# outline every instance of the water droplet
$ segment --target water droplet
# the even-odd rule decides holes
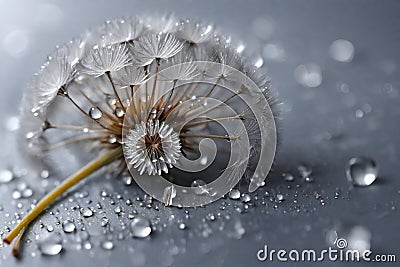
[[[4,170],[0,170],[0,183],[7,183],[13,180],[14,176],[12,172],[11,171],[7,169],[2,169]]]
[[[311,175],[312,173],[312,169],[305,165],[299,165],[298,167],[298,171],[301,177],[304,178],[305,178]]]
[[[52,236],[44,240],[40,241],[39,245],[39,249],[42,254],[45,255],[50,256],[57,255],[61,252],[63,248],[61,242],[62,241],[61,239],[57,237]]]
[[[97,120],[101,118],[103,114],[101,110],[99,108],[95,107],[91,107],[89,111],[89,115],[92,119]]]
[[[182,230],[186,229],[186,225],[184,223],[180,223],[179,225],[179,229]]]
[[[150,221],[146,218],[140,216],[136,216],[132,221],[130,225],[131,232],[133,237],[142,238],[149,236],[152,230]]]
[[[128,175],[126,175],[122,177],[122,180],[125,185],[130,185],[132,184],[133,180],[132,176]]]
[[[111,144],[115,144],[117,141],[117,140],[116,136],[112,135],[111,134],[108,138],[108,142]]]
[[[101,247],[106,250],[112,250],[114,247],[114,243],[111,241],[104,241],[101,243]]]
[[[47,179],[48,178],[50,174],[48,170],[42,170],[40,173],[40,177],[44,179]]]
[[[243,194],[241,198],[242,202],[247,203],[251,201],[251,198],[249,194]]]
[[[124,110],[118,107],[116,108],[115,108],[114,112],[115,116],[117,116],[119,118],[123,117],[125,114]]]
[[[237,189],[232,189],[229,193],[229,195],[228,195],[230,199],[236,200],[239,199],[241,194],[239,190]]]
[[[23,198],[28,198],[32,196],[33,195],[33,191],[32,189],[28,187],[29,188],[24,189],[21,194]]]
[[[290,182],[294,181],[294,176],[292,174],[288,173],[284,173],[283,172],[282,177],[285,181]]]
[[[172,185],[165,187],[164,191],[163,192],[163,198],[162,200],[166,207],[172,205],[173,201],[173,200],[176,196],[176,190],[174,186]]]
[[[64,232],[69,233],[70,233],[74,232],[76,228],[75,224],[71,221],[69,220],[65,220],[62,225]]]
[[[206,186],[206,182],[202,180],[198,179],[199,180],[195,180],[191,183],[191,187],[194,188],[194,193],[197,195],[202,195],[208,193],[208,190]]]
[[[122,208],[119,206],[117,206],[114,210],[114,212],[118,215],[122,212]]]
[[[347,178],[353,185],[358,186],[368,186],[372,184],[376,180],[378,173],[378,169],[377,165],[374,160],[366,157],[358,157],[354,158],[351,158],[348,163],[346,169],[346,174]]]
[[[84,241],[83,244],[83,248],[87,250],[91,250],[92,249],[92,245],[90,241]]]
[[[342,39],[337,39],[339,40],[336,40],[330,45],[329,50],[330,56],[335,60],[341,62],[351,62],[354,56],[354,46],[350,41]]]
[[[360,109],[357,109],[355,113],[357,119],[358,118],[362,118],[364,116],[364,112]]]
[[[276,199],[280,202],[284,200],[284,196],[281,194],[277,194],[276,197]]]
[[[89,208],[85,208],[81,210],[81,214],[84,215],[82,216],[86,218],[94,216],[93,215],[93,211]]]
[[[310,64],[302,65],[297,66],[294,73],[295,78],[298,83],[304,86],[308,87],[312,87],[312,88],[320,86],[322,82],[322,74],[321,69],[318,64],[311,63]]]

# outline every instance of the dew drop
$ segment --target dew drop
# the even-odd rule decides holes
[[[91,107],[89,111],[89,115],[92,119],[97,120],[101,118],[103,114],[101,110],[99,108],[95,107]]]
[[[329,50],[330,56],[335,60],[341,62],[351,62],[354,56],[354,46],[350,41],[342,39],[337,39],[330,45]]]
[[[186,225],[184,223],[180,223],[179,225],[179,229],[182,230],[186,229]]]
[[[127,186],[132,184],[133,180],[132,176],[128,175],[126,175],[122,177],[122,180],[125,185],[127,185]]]
[[[114,247],[114,243],[111,241],[104,241],[101,243],[101,247],[105,250],[112,250]]]
[[[14,175],[13,174],[10,170],[6,169],[2,169],[4,170],[0,170],[0,183],[7,183],[13,180],[14,179]]]
[[[243,194],[241,198],[242,202],[247,203],[251,201],[251,198],[249,194]]]
[[[290,182],[294,181],[294,176],[292,174],[288,173],[284,173],[283,172],[282,177],[285,181]]]
[[[75,224],[71,221],[69,220],[65,220],[62,225],[64,232],[69,233],[70,233],[74,232],[76,228]]]
[[[276,197],[276,199],[280,202],[284,200],[284,196],[281,194],[277,194]]]
[[[131,232],[133,237],[142,238],[144,238],[150,235],[152,230],[150,221],[146,218],[140,216],[136,216],[132,221],[130,225]]]
[[[94,216],[93,215],[93,211],[89,208],[83,208],[85,209],[81,210],[81,214],[84,215],[82,216],[86,218]]]
[[[111,144],[115,144],[117,141],[117,140],[116,136],[112,135],[111,134],[108,138],[108,142]]]
[[[355,157],[357,158],[352,158],[348,161],[346,169],[346,174],[347,178],[353,185],[358,186],[368,186],[372,184],[376,180],[378,173],[378,169],[377,165],[374,160],[366,157]]]
[[[240,191],[237,189],[232,189],[229,193],[228,195],[230,199],[235,200],[239,199],[241,195]]]
[[[44,240],[39,243],[39,248],[40,252],[44,255],[51,256],[58,255],[62,250],[63,249],[60,238],[50,237]]]
[[[115,108],[114,112],[115,116],[119,117],[117,118],[122,118],[125,114],[125,113],[122,108],[116,107],[118,108]]]

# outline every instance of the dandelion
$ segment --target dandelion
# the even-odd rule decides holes
[[[222,180],[217,179],[209,185],[204,185],[205,197],[190,193],[190,188],[167,184],[160,190],[148,193],[168,205],[196,206],[206,204],[217,199],[231,190],[242,177],[249,177],[249,191],[254,191],[267,175],[273,161],[276,145],[275,121],[277,113],[269,81],[259,68],[250,67],[251,62],[244,53],[230,46],[229,38],[216,33],[210,24],[188,19],[178,23],[172,15],[150,19],[130,18],[107,22],[99,28],[57,48],[37,74],[24,97],[21,123],[23,134],[26,138],[28,150],[34,156],[53,155],[61,156],[65,166],[67,149],[71,150],[75,159],[79,156],[82,161],[92,156],[92,160],[50,192],[25,216],[3,241],[10,244],[15,238],[14,253],[18,253],[20,242],[24,232],[32,221],[59,196],[86,177],[100,169],[121,173],[129,171],[135,179],[150,181],[166,183],[169,176],[178,175],[173,171],[178,168],[190,174],[195,169],[189,159],[201,156],[205,149],[203,139],[213,140],[218,153],[214,152],[214,156],[223,157],[230,151],[231,156],[227,158],[228,165],[220,168]],[[73,153],[76,145],[80,153]]]

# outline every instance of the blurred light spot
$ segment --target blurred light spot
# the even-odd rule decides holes
[[[28,48],[29,43],[29,39],[27,31],[20,29],[16,29],[11,31],[6,34],[3,40],[3,47],[6,53],[7,53],[12,56],[16,57],[20,57],[24,55],[24,54]]]
[[[297,66],[294,72],[294,76],[296,81],[300,84],[307,87],[317,87],[321,85],[322,81],[322,76],[321,69],[318,64],[313,63],[309,63],[311,64]]]
[[[5,123],[5,127],[8,131],[12,132],[18,130],[20,126],[20,122],[18,117],[17,116],[13,116],[6,119]]]
[[[355,50],[354,46],[350,41],[342,39],[337,39],[339,40],[336,40],[330,45],[329,50],[330,56],[335,60],[341,62],[351,62],[354,56],[354,50]]]
[[[268,17],[261,17],[257,18],[253,21],[252,26],[253,33],[258,37],[262,39],[266,39],[270,37],[273,34],[274,30],[274,23],[272,19]]]
[[[238,47],[236,48],[236,52],[240,54],[241,53],[244,51],[245,47],[243,44],[242,44],[238,45]]]
[[[286,56],[285,50],[279,45],[277,44],[268,43],[270,44],[266,44],[263,49],[263,54],[264,58],[276,61],[284,61]]]
[[[261,57],[257,57],[254,61],[253,65],[257,68],[259,68],[263,66],[264,62],[262,58]]]

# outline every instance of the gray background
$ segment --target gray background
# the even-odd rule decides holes
[[[114,240],[114,249],[106,252],[97,245],[103,238],[96,229],[100,216],[79,221],[79,226],[92,227],[94,247],[89,252],[74,245],[74,237],[67,236],[63,254],[53,257],[41,257],[36,247],[35,234],[41,235],[47,232],[35,225],[27,238],[34,241],[25,246],[23,259],[17,261],[11,257],[9,247],[0,246],[0,265],[61,266],[74,265],[93,266],[271,266],[278,263],[256,261],[256,252],[266,244],[273,249],[309,248],[320,249],[327,248],[326,233],[339,224],[363,225],[372,233],[372,249],[375,253],[396,254],[400,257],[399,208],[400,187],[399,172],[399,109],[400,19],[400,3],[396,1],[339,0],[333,1],[126,1],[27,1],[0,1],[0,93],[1,147],[0,168],[24,168],[24,163],[16,150],[15,134],[5,128],[6,119],[18,114],[18,106],[25,86],[47,55],[55,46],[108,19],[145,13],[173,12],[179,17],[198,17],[214,22],[221,29],[238,37],[257,53],[267,43],[279,43],[287,55],[283,62],[265,61],[274,85],[279,92],[284,108],[282,127],[282,141],[273,171],[268,177],[266,185],[258,191],[259,200],[266,199],[268,206],[258,205],[254,198],[248,211],[242,214],[235,210],[244,208],[240,201],[222,200],[204,208],[188,209],[189,219],[184,210],[174,208],[164,209],[160,204],[160,211],[137,207],[139,212],[159,222],[150,238],[140,241],[125,235],[125,240]],[[101,199],[98,192],[104,188],[132,199],[144,194],[138,188],[124,186],[120,180],[106,179],[99,174],[74,192],[89,192],[88,196],[71,193],[72,204],[65,198],[51,208],[69,207],[76,204],[91,206],[89,200],[102,203],[107,216],[116,229],[124,222],[129,222],[126,215],[116,216],[108,198]],[[41,196],[40,178],[31,173],[6,184],[0,184],[0,230],[5,231],[7,226],[11,226],[18,202],[22,202],[28,210],[30,203]],[[349,158],[360,155],[370,156],[380,165],[380,176],[372,186],[365,188],[351,188],[344,175],[345,165]],[[312,62],[318,64],[322,70],[322,84],[317,88],[307,88],[297,84],[293,74],[296,66]],[[355,54],[352,63],[335,62],[328,54],[330,43],[339,38],[349,39],[355,45]],[[274,32],[266,39],[258,38],[252,28],[253,20],[260,17],[270,18]],[[35,191],[33,198],[19,201],[12,200],[11,193],[21,180],[27,181]],[[298,164],[306,164],[313,169],[314,183],[306,183],[300,179],[297,170]],[[286,199],[275,208],[264,192],[282,193]],[[61,218],[79,218],[79,213],[60,208]],[[291,184],[282,180],[281,174],[288,171],[297,177]],[[356,118],[356,110],[364,108],[367,103],[372,110],[361,118]],[[55,216],[46,213],[41,220],[46,224],[52,224]],[[341,83],[347,83],[350,91],[344,94],[340,89]],[[185,221],[188,229],[178,230],[179,220]],[[214,222],[205,219],[210,212],[218,217]],[[341,266],[347,263],[325,261],[326,265]],[[321,205],[314,192],[321,194],[326,204]],[[245,229],[244,236],[237,237],[237,227]],[[50,187],[62,177],[51,177]],[[338,199],[333,198],[338,187],[341,193]],[[117,239],[114,232],[108,229],[112,239]],[[127,213],[134,207],[123,206]],[[60,226],[54,223],[55,231],[60,231]],[[226,202],[226,210],[219,208]],[[141,202],[134,200],[135,207]],[[306,267],[312,263],[301,263]]]

